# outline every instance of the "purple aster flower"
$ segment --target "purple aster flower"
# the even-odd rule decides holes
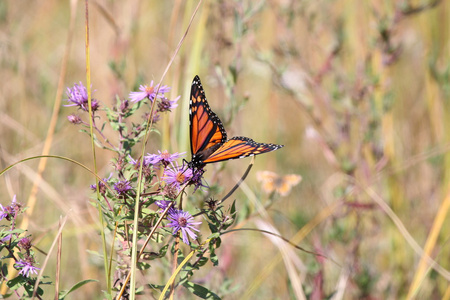
[[[209,197],[209,199],[205,201],[207,205],[210,210],[215,211],[218,207],[219,203],[220,204],[219,200],[217,200],[211,197],[210,199]]]
[[[1,242],[6,243],[6,242],[11,240],[12,236],[12,234],[10,234],[1,239]]]
[[[172,168],[166,168],[164,172],[163,181],[167,183],[166,184],[174,186],[179,191],[182,185],[183,185],[191,180],[193,175],[192,172],[191,168],[184,169],[184,167],[179,167],[177,162],[175,166],[172,162],[171,164]]]
[[[21,239],[18,244],[19,247],[26,251],[28,251],[30,250],[32,246],[31,239],[27,237],[25,237]]]
[[[125,158],[123,155],[119,155],[119,156],[115,161],[113,164],[114,167],[116,171],[118,171],[120,173],[122,172],[124,167],[126,163]]]
[[[144,157],[145,163],[150,165],[154,165],[154,166],[160,163],[165,167],[179,158],[185,155],[185,152],[181,153],[177,153],[171,154],[166,150],[162,152],[158,150],[159,154],[148,154],[148,155]]]
[[[130,155],[128,155],[129,163],[133,165],[134,166],[139,166],[139,161],[135,159]],[[144,162],[145,164],[145,159]]]
[[[170,185],[166,184],[162,189],[161,191],[161,195],[167,198],[171,199],[175,199],[178,197],[179,193],[179,192],[178,188],[173,185]]]
[[[105,194],[106,192],[106,188],[105,184],[101,181],[99,181],[99,193],[101,194]],[[97,187],[96,184],[93,184],[89,186],[92,190],[96,191]],[[108,182],[112,176],[112,174],[111,172],[108,178],[103,178],[104,183],[105,182]]]
[[[78,115],[72,114],[67,117],[70,123],[71,123],[75,125],[82,123],[82,120],[81,119]]]
[[[155,202],[155,203],[160,209],[159,213],[160,212],[161,213],[174,201],[165,200],[160,200]],[[174,206],[172,206],[169,210],[168,212],[170,213],[171,211],[175,210]]]
[[[119,107],[119,111],[123,113],[124,113],[128,110],[129,106],[129,101],[125,99],[126,100],[122,100],[120,105]]]
[[[161,160],[161,157],[159,155],[155,154],[149,154],[146,156],[144,156],[144,163],[148,165],[154,165],[158,164]]]
[[[150,177],[152,174],[152,169],[149,165],[145,157],[144,158],[143,163],[144,163],[142,171],[145,178],[146,177]],[[136,170],[139,170],[140,165],[140,161],[138,160],[133,159],[130,155],[128,155],[129,163],[134,166],[135,171]]]
[[[158,92],[158,87],[160,85],[153,86],[154,82],[152,81],[151,80],[150,86],[144,85],[140,85],[139,90],[141,91],[139,92],[131,92],[129,95],[130,101],[135,103],[143,100],[143,99],[147,98],[151,101],[155,100],[156,94],[157,90],[158,94],[157,98],[162,98],[164,93],[166,93],[170,91],[170,87],[166,86],[161,86]]]
[[[161,116],[156,110],[153,114],[152,123],[157,123],[161,118]]]
[[[0,220],[4,219],[5,217],[9,222],[11,219],[15,219],[16,216],[20,211],[22,205],[16,201],[16,196],[15,194],[12,200],[11,205],[5,206],[4,206],[0,204]]]
[[[199,232],[200,231],[193,226],[196,225],[201,224],[201,222],[194,222],[194,218],[187,212],[180,210],[174,209],[173,211],[169,211],[168,216],[168,220],[171,222],[167,226],[173,228],[173,234],[176,234],[181,229],[181,233],[183,242],[189,245],[188,234],[191,239],[196,239],[197,235],[192,231],[194,230]]]
[[[140,161],[130,156],[132,155],[128,155],[129,163],[136,167],[137,169],[140,165]],[[147,166],[148,164],[146,158],[144,157],[143,163],[144,161],[144,166]]]
[[[201,168],[194,171],[193,174],[192,178],[190,180],[189,185],[194,185],[194,192],[199,188],[206,187],[204,188],[208,188],[208,186],[204,184],[203,185],[202,178],[203,180],[203,175],[205,172],[206,171],[202,168]]]
[[[30,256],[29,256],[24,259],[19,260],[15,265],[15,268],[21,271],[18,273],[25,277],[29,277],[30,275],[30,273],[38,274],[37,270],[39,270],[41,269],[34,266],[32,265],[35,263],[33,258]]]
[[[101,194],[105,194],[106,192],[106,188],[105,184],[101,181],[99,181],[99,193]],[[91,186],[90,184],[90,188],[94,191],[98,190],[97,189],[97,185],[96,184],[92,184]]]
[[[179,96],[173,100],[172,101],[165,97],[162,97],[160,102],[158,104],[158,111],[161,112],[170,111],[178,106],[177,101],[179,100],[180,96]]]
[[[123,180],[125,181],[120,181],[114,184],[114,188],[117,192],[119,195],[123,195],[127,192],[133,188],[128,180]]]
[[[153,112],[152,119],[152,123],[156,123],[161,119],[161,115],[160,114],[157,110]],[[141,117],[146,121],[147,122],[150,116],[150,113],[148,112],[146,113]]]
[[[175,161],[180,158],[184,156],[186,152],[178,153],[177,152],[172,154],[171,154],[166,150],[165,150],[162,152],[158,150],[160,158],[161,158],[161,162],[166,165]]]
[[[1,220],[8,217],[9,215],[8,211],[4,206],[0,204],[0,220]]]
[[[85,111],[89,111],[88,104],[88,95],[86,87],[80,82],[79,84],[74,84],[73,88],[67,88],[67,92],[66,93],[68,97],[68,99],[66,99],[70,104],[64,106],[80,106],[78,107]],[[99,107],[99,102],[95,99],[91,99],[91,103],[92,111],[96,111]]]

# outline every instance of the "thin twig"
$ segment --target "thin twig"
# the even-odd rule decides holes
[[[248,175],[254,163],[254,158],[253,156],[252,160],[247,168],[247,169],[241,178],[236,184],[224,198],[218,203],[219,205],[221,204],[234,193],[234,192],[246,178]]]

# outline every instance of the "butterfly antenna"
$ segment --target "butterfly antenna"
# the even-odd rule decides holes
[[[249,165],[247,169],[243,175],[237,183],[223,199],[218,203],[219,205],[221,204],[234,193],[234,192],[246,178],[248,175],[250,171],[253,166],[254,162],[254,158],[253,156],[252,160]]]

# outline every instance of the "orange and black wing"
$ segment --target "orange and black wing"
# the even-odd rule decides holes
[[[202,161],[203,164],[211,163],[233,159],[242,158],[256,155],[273,151],[283,147],[283,145],[270,144],[260,143],[256,142],[249,138],[245,137],[234,137],[222,144],[211,154],[207,158]]]
[[[223,143],[227,140],[227,134],[220,119],[218,117],[210,108],[206,99],[204,90],[199,77],[195,75],[191,88],[190,111],[190,131],[192,160],[194,163],[203,160]]]

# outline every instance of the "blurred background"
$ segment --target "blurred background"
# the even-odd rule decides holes
[[[223,236],[219,267],[208,266],[196,279],[226,299],[397,299],[401,298],[450,299],[449,198],[450,150],[450,1],[324,1],[237,1],[203,1],[163,83],[172,87],[170,98],[180,95],[179,106],[155,125],[161,134],[152,134],[147,150],[150,154],[166,149],[172,152],[189,151],[188,105],[191,82],[196,73],[200,76],[210,105],[222,120],[230,136],[248,136],[259,142],[283,144],[285,148],[258,157],[246,181],[225,206],[236,200],[238,210],[237,227],[273,230],[307,250],[323,253],[325,258],[303,252],[257,232],[241,231]],[[65,118],[76,109],[64,106],[65,88],[81,81],[86,85],[85,42],[85,9],[83,1],[7,1],[0,1],[0,153],[2,169],[21,159],[41,155],[46,148],[49,154],[68,157],[93,168],[90,139]],[[98,1],[89,2],[91,72],[94,97],[106,106],[115,103],[116,96],[125,98],[141,84],[159,81],[187,28],[198,1]],[[18,201],[33,208],[26,227],[33,236],[35,245],[46,252],[55,238],[60,216],[70,216],[63,232],[61,288],[66,289],[82,279],[99,279],[74,293],[74,298],[101,299],[105,288],[102,261],[95,253],[101,253],[97,211],[89,202],[93,177],[80,167],[60,159],[48,159],[36,192],[33,188],[40,161],[35,159],[14,167],[0,178],[0,204],[7,205],[16,193]],[[207,166],[207,181],[213,188],[212,196],[219,199],[231,189],[250,163],[250,158]],[[265,193],[255,174],[264,170],[276,172],[281,186],[290,174],[302,175],[302,181],[285,196]],[[112,170],[110,152],[97,149],[99,175],[106,178]],[[200,192],[190,196],[192,207],[201,207],[205,199]],[[433,269],[423,257],[423,250],[439,264]],[[44,273],[52,278],[56,267],[54,259]],[[170,275],[167,271],[158,271],[162,284]],[[179,294],[188,299],[193,295]],[[117,138],[111,130],[111,140]]]

